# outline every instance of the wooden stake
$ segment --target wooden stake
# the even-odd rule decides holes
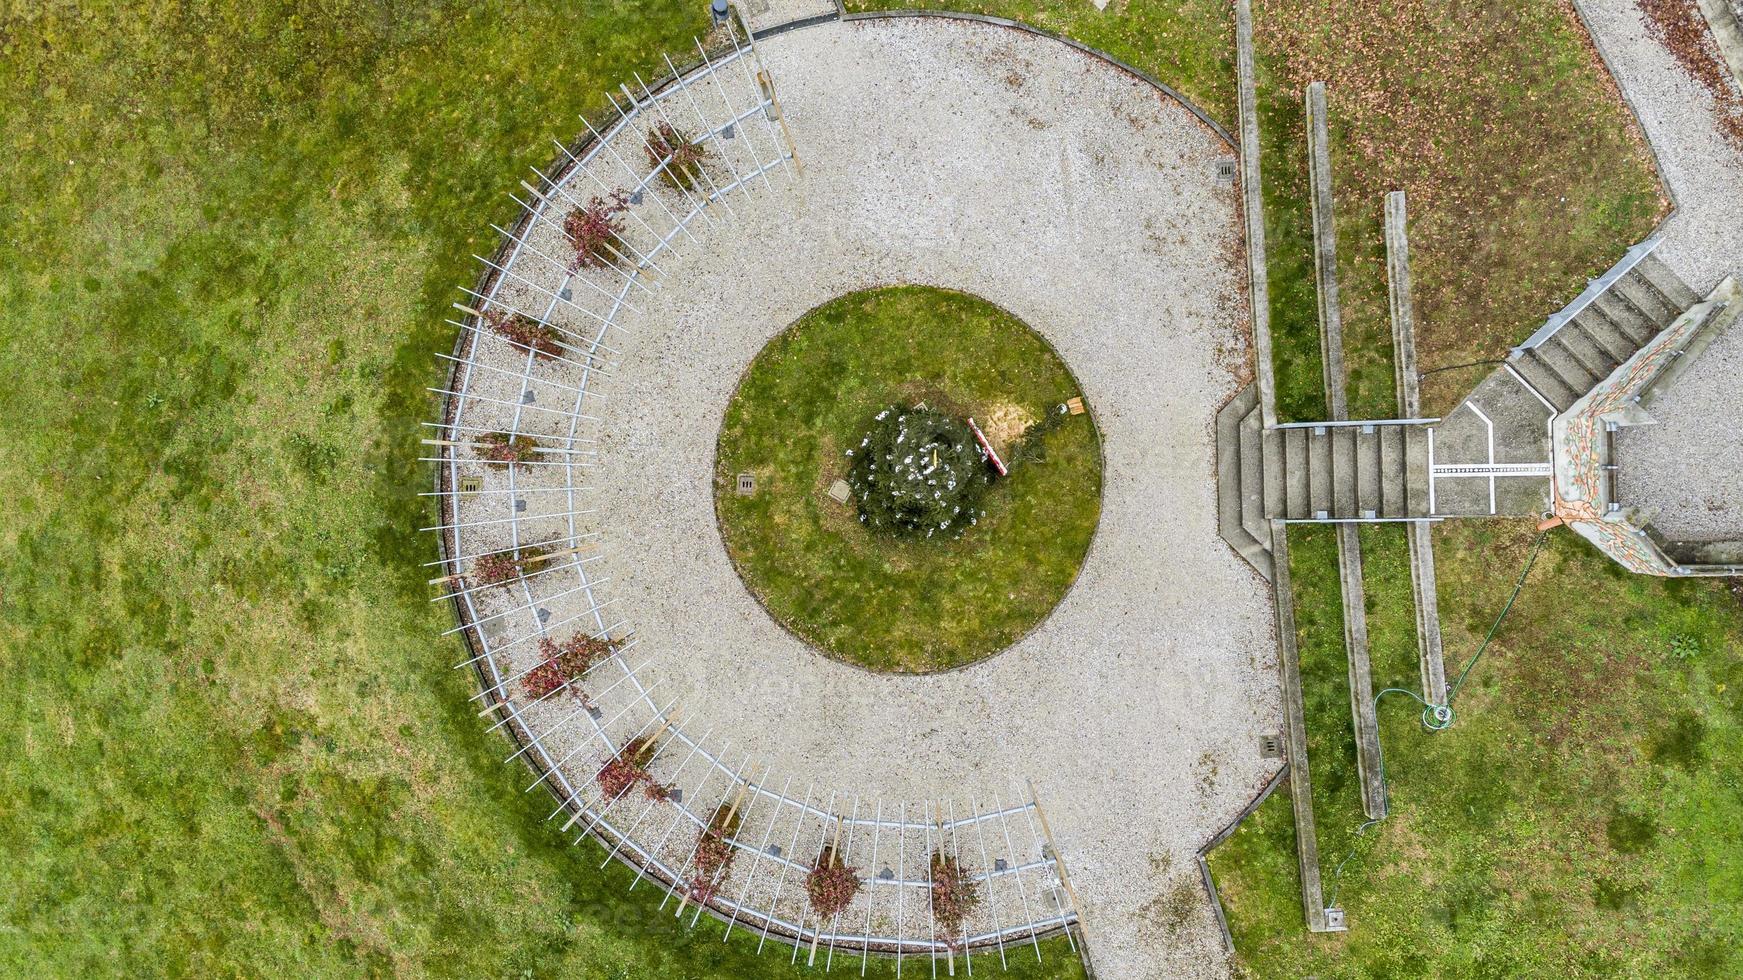
[[[1074,890],[1070,883],[1066,867],[1057,844],[1053,837],[1045,814],[1038,801],[1032,780],[1026,780],[1030,792],[1032,804],[1053,855],[1055,865],[1059,873],[1061,884],[1072,904],[1074,912],[1081,908]],[[1084,945],[1088,945],[1088,938],[1080,916],[1078,920],[1079,933],[1083,936]]]

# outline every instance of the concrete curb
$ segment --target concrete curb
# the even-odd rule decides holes
[[[1657,224],[1649,237],[1660,235],[1681,207],[1675,189],[1668,177],[1666,168],[1656,146],[1648,135],[1638,106],[1622,84],[1615,69],[1613,60],[1601,42],[1582,6],[1587,0],[1573,0],[1571,6],[1594,50],[1597,54],[1606,74],[1633,118],[1636,128],[1652,159],[1659,185],[1670,204],[1670,209]]]
[[[1289,774],[1289,767],[1286,762],[1266,783],[1260,791],[1238,815],[1198,851],[1197,860],[1202,881],[1210,898],[1214,914],[1224,941],[1226,951],[1232,955],[1235,951],[1235,946],[1228,925],[1225,912],[1208,863],[1208,857],[1212,851],[1226,841],[1270,796]]]

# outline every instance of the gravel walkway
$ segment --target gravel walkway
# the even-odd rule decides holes
[[[1738,379],[1743,377],[1743,329],[1734,324],[1700,353],[1686,371],[1648,410],[1656,424],[1624,427],[1618,431],[1619,499],[1625,503],[1642,502],[1658,510],[1650,522],[1669,539],[1691,542],[1743,540],[1743,399],[1738,398]]]
[[[1713,98],[1702,85],[1690,77],[1662,45],[1650,37],[1635,0],[1576,0],[1577,7],[1629,103],[1635,110],[1658,159],[1662,176],[1675,196],[1677,212],[1663,226],[1665,241],[1655,253],[1703,296],[1725,276],[1743,272],[1743,154],[1726,142],[1717,129]]]
[[[1703,296],[1726,276],[1743,274],[1743,154],[1718,133],[1713,98],[1648,31],[1634,0],[1577,0],[1577,5],[1624,94],[1637,113],[1676,202],[1676,211],[1663,225],[1664,242],[1655,253]],[[1743,484],[1739,483],[1743,413],[1736,395],[1736,379],[1743,368],[1743,340],[1734,329],[1711,345],[1691,371],[1651,412],[1659,425],[1622,429],[1619,451],[1624,453],[1619,489],[1623,500],[1659,510],[1653,522],[1666,536],[1700,542],[1743,535]]]
[[[1233,152],[1187,110],[1103,62],[1051,41],[986,25],[912,21],[816,26],[772,38],[764,46],[806,168],[801,179],[733,201],[739,220],[712,228],[664,264],[663,288],[623,321],[622,367],[605,390],[594,522],[615,541],[600,566],[650,665],[642,673],[681,695],[689,727],[713,726],[761,764],[873,799],[1011,799],[1032,776],[1068,863],[1099,967],[1108,978],[1225,975],[1228,968],[1193,853],[1233,817],[1278,766],[1259,757],[1259,736],[1277,730],[1280,708],[1268,587],[1217,537],[1212,420],[1247,356],[1235,188],[1216,182],[1215,163]],[[1011,310],[1048,338],[1078,375],[1105,434],[1106,486],[1101,527],[1077,585],[1040,629],[1002,655],[958,672],[926,678],[875,676],[818,655],[777,627],[736,578],[713,521],[711,474],[717,428],[738,377],[765,342],[809,309],[849,290],[905,281],[969,290]]]

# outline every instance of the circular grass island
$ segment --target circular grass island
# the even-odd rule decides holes
[[[899,286],[846,294],[807,313],[762,350],[746,372],[725,414],[716,453],[715,504],[724,544],[742,580],[776,621],[808,643],[835,658],[876,671],[922,673],[958,667],[1003,650],[1041,622],[1069,589],[1086,555],[1101,512],[1102,456],[1093,416],[1064,409],[1080,393],[1074,376],[1047,342],[1013,315],[975,296],[936,288]],[[977,442],[959,445],[971,418],[1009,471],[1001,476]],[[930,507],[872,497],[912,483]],[[936,507],[965,480],[985,482],[963,497],[967,510]],[[920,453],[888,452],[882,470],[864,454],[871,447],[908,447],[919,443]],[[893,506],[914,519],[889,520]]]

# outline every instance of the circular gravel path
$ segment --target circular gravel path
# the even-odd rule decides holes
[[[1228,969],[1193,854],[1241,810],[1279,765],[1259,758],[1259,736],[1277,730],[1280,706],[1268,586],[1217,537],[1213,421],[1248,357],[1236,190],[1215,180],[1216,161],[1234,152],[1183,106],[1103,61],[1027,32],[933,19],[810,26],[762,42],[805,167],[800,179],[733,199],[737,218],[682,246],[639,315],[627,315],[621,367],[605,391],[594,522],[616,542],[600,566],[650,661],[644,672],[682,693],[686,716],[779,770],[883,799],[1010,798],[1032,777],[1071,871],[1099,968],[1109,977],[1220,975]],[[738,580],[715,528],[711,496],[714,439],[736,381],[762,345],[806,311],[848,290],[912,282],[970,291],[1010,310],[1048,338],[1079,377],[1103,427],[1106,477],[1102,523],[1077,585],[1042,626],[1002,655],[956,672],[926,677],[874,676],[811,651],[774,623]],[[1191,915],[1167,914],[1184,888],[1195,896]]]

